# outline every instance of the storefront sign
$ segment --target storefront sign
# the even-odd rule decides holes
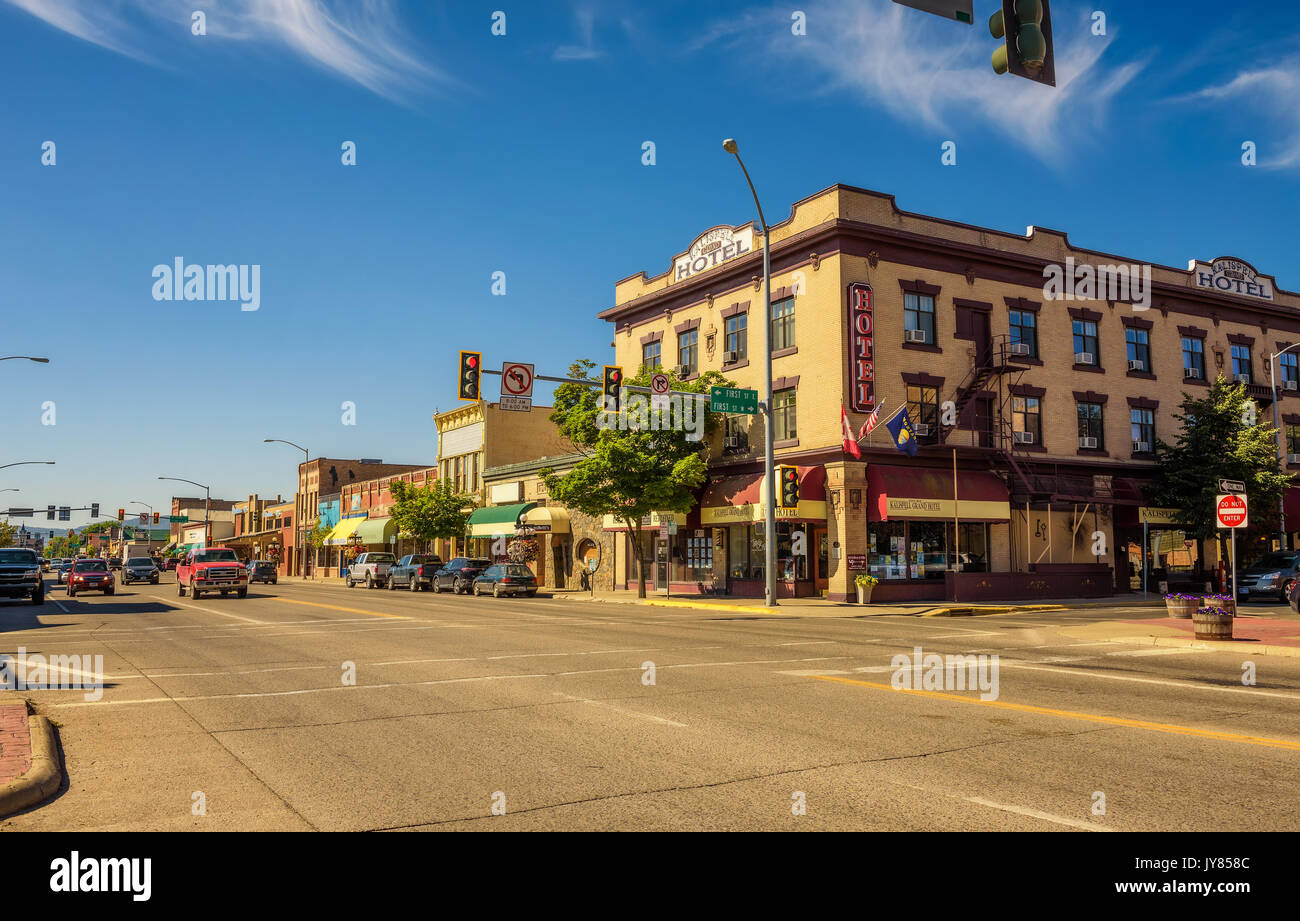
[[[882,495],[880,505],[882,520],[905,519],[943,519],[949,521],[954,520],[957,504],[951,499],[913,498]],[[1005,521],[1010,519],[1010,506],[1008,502],[980,500],[960,500],[960,520]]]
[[[848,316],[850,327],[850,408],[853,412],[868,413],[873,410],[875,401],[874,382],[874,356],[873,341],[874,329],[873,293],[871,285],[856,283],[848,287]]]
[[[1225,257],[1221,257],[1208,264],[1193,261],[1190,266],[1198,287],[1207,288],[1225,293],[1244,295],[1269,300],[1275,299],[1272,278],[1259,275],[1251,265],[1240,260]]]
[[[848,571],[863,571],[867,569],[867,558],[865,554],[847,554],[845,558]]]
[[[752,224],[739,229],[723,226],[710,229],[693,242],[687,252],[677,257],[674,263],[673,281],[681,281],[721,264],[726,261],[752,251],[753,247],[754,228]]]
[[[707,526],[763,522],[765,518],[765,507],[760,503],[707,507],[701,508],[701,524]],[[808,520],[821,521],[827,519],[827,509],[825,501],[802,499],[797,509],[776,508],[775,513],[776,520]]]
[[[1140,507],[1138,511],[1139,523],[1151,525],[1177,525],[1177,517],[1181,512],[1177,509],[1156,508],[1148,507]]]

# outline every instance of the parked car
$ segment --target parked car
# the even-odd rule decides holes
[[[430,586],[434,572],[441,568],[442,562],[439,556],[431,554],[410,554],[401,558],[388,572],[388,586],[391,591],[400,585],[414,592],[422,590]]]
[[[129,557],[121,570],[121,580],[124,585],[139,581],[146,581],[152,584],[159,584],[159,572],[157,568],[149,557]]]
[[[224,597],[234,590],[241,599],[247,596],[249,575],[233,549],[222,547],[208,547],[190,551],[175,568],[179,596],[183,597],[188,587],[194,599],[199,599],[203,592],[218,591]]]
[[[73,567],[77,561],[72,559],[68,559],[63,561],[58,570],[56,576],[56,584],[62,585],[66,583],[68,577],[71,572]]]
[[[40,605],[44,603],[44,583],[37,554],[33,550],[20,548],[0,548],[0,597],[13,598],[29,598],[33,604]]]
[[[1238,601],[1243,602],[1264,597],[1270,600],[1278,599],[1285,603],[1289,602],[1292,588],[1300,578],[1300,552],[1281,551],[1269,553],[1239,572],[1237,581]]]
[[[246,565],[250,584],[257,582],[273,584],[278,584],[278,570],[277,565],[274,561],[264,560],[250,560]]]
[[[458,594],[470,592],[474,580],[493,563],[485,558],[475,558],[457,557],[435,572],[432,579],[431,586],[433,592],[438,593],[446,587]]]
[[[536,596],[538,586],[537,579],[526,565],[515,563],[500,563],[489,566],[473,582],[473,594],[477,596],[489,590],[496,598],[504,594],[524,594],[530,597]]]
[[[100,559],[77,560],[68,576],[67,596],[70,598],[83,591],[100,591],[107,595],[115,594],[115,581],[111,570],[107,561]]]
[[[169,571],[175,570],[179,561],[179,557],[170,557],[164,561],[162,568]]]
[[[347,587],[352,588],[358,582],[363,582],[367,588],[383,587],[386,583],[389,570],[397,562],[394,554],[386,552],[367,552],[359,555],[349,567],[346,579]]]

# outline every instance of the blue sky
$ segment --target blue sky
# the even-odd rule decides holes
[[[0,461],[54,459],[58,466],[0,470],[0,506],[101,503],[109,510],[137,498],[162,508],[174,490],[158,474],[209,482],[216,496],[293,493],[297,452],[262,438],[289,438],[321,455],[428,464],[436,457],[432,412],[453,407],[456,349],[481,348],[489,367],[520,359],[557,374],[575,357],[608,358],[610,331],[594,314],[612,304],[614,281],[643,270],[657,275],[705,227],[753,219],[747,188],[719,141],[737,137],[772,223],[787,217],[791,203],[837,181],[894,193],[903,209],[1019,232],[1030,224],[1068,231],[1076,244],[1162,264],[1240,255],[1289,290],[1300,289],[1295,225],[1300,183],[1300,13],[1293,4],[1150,1],[1106,5],[1106,35],[1092,35],[1094,3],[1054,2],[1058,88],[991,73],[990,0],[975,0],[976,26],[965,26],[879,0],[810,0],[801,3],[439,2],[236,0],[205,3],[207,35],[193,36],[189,0],[0,0],[0,175],[1,354],[46,354],[53,363],[0,362]],[[250,312],[229,301],[154,301],[151,270],[180,256],[188,262],[261,265],[261,307]],[[957,166],[940,165],[941,144],[956,141]],[[340,144],[357,143],[357,166],[342,166]],[[1258,166],[1242,166],[1242,142],[1257,144]],[[791,34],[792,9],[806,13],[807,35]],[[55,141],[57,165],[41,165],[42,143]],[[506,12],[506,35],[491,35],[493,11]],[[506,273],[507,295],[491,295],[493,272]],[[343,401],[356,404],[356,426],[341,425]],[[645,140],[656,144],[656,165],[641,165]],[[44,402],[56,404],[56,425],[41,425]]]

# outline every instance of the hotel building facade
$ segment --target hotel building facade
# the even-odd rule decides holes
[[[616,283],[615,305],[598,315],[613,328],[616,362],[629,371],[656,365],[688,379],[715,369],[741,387],[761,390],[764,336],[772,336],[776,461],[800,468],[801,500],[798,509],[777,509],[778,594],[851,598],[860,571],[877,576],[876,600],[912,600],[1096,596],[1134,590],[1144,526],[1170,530],[1170,510],[1148,509],[1141,490],[1153,478],[1155,438],[1174,439],[1181,395],[1203,393],[1218,374],[1245,381],[1264,421],[1271,421],[1270,355],[1300,339],[1300,298],[1236,257],[1193,263],[1181,270],[1078,248],[1061,232],[1034,227],[1019,235],[901,211],[891,196],[838,184],[797,203],[771,231],[772,322],[763,327],[761,230],[753,225],[712,227],[657,275],[637,274]],[[675,592],[710,591],[761,596],[764,577],[763,417],[730,415],[710,444],[710,475],[695,509],[640,552],[652,562],[655,585]],[[1285,458],[1300,471],[1300,375],[1293,352],[1277,364]],[[914,458],[897,451],[883,421],[905,405],[920,449]],[[841,406],[855,432],[878,406],[882,423],[861,442],[861,459],[842,448]],[[614,578],[621,588],[635,580],[627,546]],[[1300,527],[1299,502],[1288,526]]]

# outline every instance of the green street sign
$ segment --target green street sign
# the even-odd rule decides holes
[[[174,515],[169,517],[169,521],[172,523],[185,523],[189,521],[189,517],[184,515]]]
[[[715,412],[746,414],[752,415],[758,413],[758,394],[756,390],[714,387],[710,389],[710,409]]]

